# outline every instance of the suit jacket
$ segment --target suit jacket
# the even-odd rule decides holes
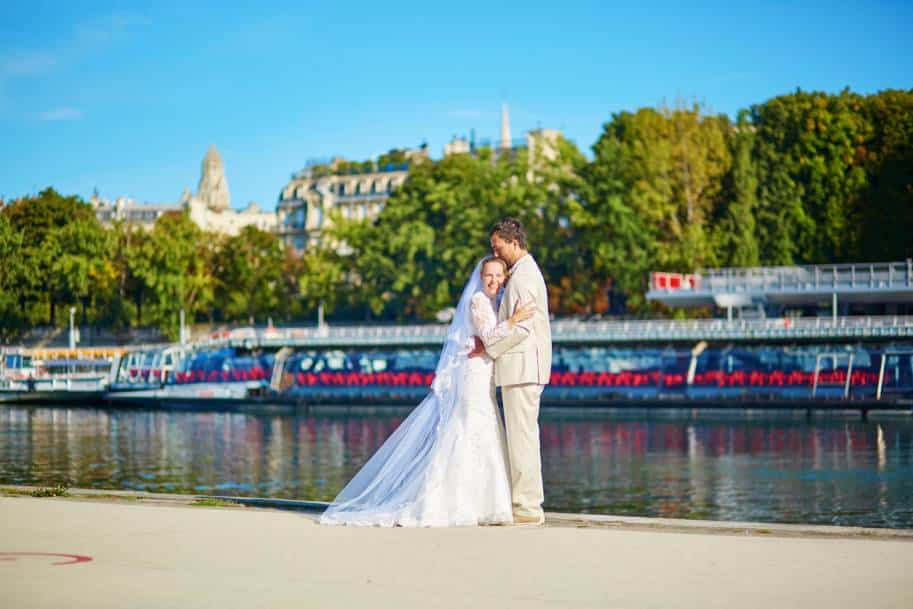
[[[531,383],[545,385],[549,382],[551,368],[552,352],[547,291],[543,276],[533,257],[528,254],[514,264],[499,307],[498,316],[499,322],[507,320],[513,312],[518,302],[536,302],[536,310],[532,318],[514,326],[510,333],[501,338],[495,337],[485,344],[487,354],[494,359],[494,377],[496,386],[505,386]]]

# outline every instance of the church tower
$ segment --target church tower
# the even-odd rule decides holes
[[[198,188],[197,198],[205,203],[208,208],[217,211],[229,210],[230,204],[230,196],[223,162],[214,144],[209,149],[202,163],[201,176]]]
[[[500,146],[501,150],[507,150],[511,148],[511,143],[509,119],[508,107],[506,103],[502,104],[501,115],[501,126],[500,135],[501,139]]]

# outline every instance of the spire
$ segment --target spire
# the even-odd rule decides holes
[[[215,145],[211,145],[206,154],[204,160],[204,164],[211,163],[221,165],[223,164],[221,157]]]
[[[508,108],[507,103],[502,104],[501,115],[501,129],[500,133],[501,139],[500,148],[505,149],[511,149],[511,143]]]
[[[210,209],[217,210],[229,209],[230,203],[230,197],[222,159],[216,148],[213,144],[207,152],[203,160],[200,181],[198,187],[197,197],[203,201]]]

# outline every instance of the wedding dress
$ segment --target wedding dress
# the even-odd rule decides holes
[[[495,304],[481,289],[478,265],[464,289],[448,332],[429,395],[417,406],[346,486],[320,518],[320,524],[380,526],[464,526],[512,522],[512,505],[503,425],[496,406],[492,360],[486,355],[466,357],[474,344],[473,336],[507,332],[506,322],[498,325]]]

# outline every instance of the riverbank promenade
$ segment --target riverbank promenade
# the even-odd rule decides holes
[[[546,527],[495,527],[435,529],[322,528],[313,514],[226,505],[184,497],[71,491],[72,497],[37,498],[0,490],[0,606],[7,608],[203,608],[476,608],[664,608],[913,607],[913,532],[774,525],[750,525],[549,514]]]

